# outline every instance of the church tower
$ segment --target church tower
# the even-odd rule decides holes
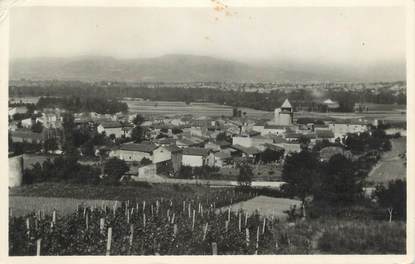
[[[287,98],[280,108],[275,109],[274,114],[274,121],[276,125],[286,126],[290,126],[293,125],[293,110],[291,105]]]

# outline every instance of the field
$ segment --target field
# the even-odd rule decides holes
[[[254,214],[257,210],[259,214],[265,216],[270,217],[272,216],[281,220],[285,219],[289,216],[283,211],[289,210],[291,206],[296,206],[296,208],[300,208],[301,202],[297,200],[282,198],[276,198],[264,196],[258,196],[249,200],[236,203],[231,206],[231,211],[236,212],[242,210],[249,214]],[[225,208],[221,210],[227,210]]]
[[[193,102],[188,105],[184,102],[170,101],[152,101],[130,100],[126,100],[122,102],[126,102],[129,108],[129,112],[134,113],[139,113],[145,116],[169,116],[190,114],[194,116],[232,116],[232,107],[213,103],[201,103]],[[247,117],[260,117],[266,114],[271,114],[265,111],[257,110],[246,108],[241,108],[242,111],[247,113]]]
[[[392,147],[391,151],[385,152],[382,156],[381,160],[375,166],[370,173],[367,180],[371,182],[378,183],[385,183],[391,180],[396,179],[406,179],[406,168],[403,163],[403,160],[398,155],[406,151],[406,137],[402,137],[391,140]]]

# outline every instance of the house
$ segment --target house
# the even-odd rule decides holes
[[[316,134],[316,140],[328,140],[330,142],[335,142],[335,136],[333,132],[332,131],[322,130],[317,130],[315,134]]]
[[[116,121],[105,121],[107,122],[102,122],[98,125],[97,130],[98,133],[103,133],[104,131],[106,135],[109,136],[113,134],[116,138],[121,138],[122,136],[126,136],[126,137],[130,136],[131,131],[132,127],[123,125],[120,122]]]
[[[17,106],[13,107],[9,107],[8,112],[9,117],[11,118],[14,116],[12,115],[19,114],[24,114],[28,112],[28,110],[26,106]]]
[[[223,140],[213,140],[215,141],[210,141],[206,143],[204,147],[207,149],[210,149],[214,151],[219,151],[230,146],[232,144],[228,142]]]
[[[182,165],[184,166],[199,167],[205,166],[209,166],[213,167],[215,162],[213,153],[209,150],[204,148],[199,148],[192,147],[188,148],[184,148],[182,152]]]
[[[357,120],[358,121],[350,121],[344,120],[346,121],[337,122],[329,124],[330,131],[331,130],[334,134],[335,138],[342,138],[348,134],[349,133],[362,133],[367,131],[369,126],[365,123]]]
[[[214,155],[214,166],[217,167],[221,168],[231,164],[232,158],[231,152],[230,151],[222,150],[221,151],[215,152]]]
[[[236,144],[235,146],[234,144],[230,147],[236,150],[235,156],[239,156],[243,158],[247,158],[256,159],[260,153],[261,152],[258,148],[252,147],[246,147]]]
[[[166,161],[171,160],[171,152],[167,150],[167,149],[163,147],[159,147],[154,144],[150,144],[142,143],[144,144],[129,143],[125,143],[127,144],[122,144],[119,148],[111,151],[110,154],[111,157],[117,157],[125,161],[131,161],[140,162],[144,158],[151,160],[154,164]]]
[[[29,129],[17,129],[19,130],[11,131],[11,138],[13,142],[22,142],[35,143],[39,144],[44,142],[45,138],[43,133],[37,133],[33,132]]]
[[[173,169],[173,172],[177,172],[180,170],[182,162],[182,149],[172,144],[173,145],[166,146],[165,149],[167,149],[171,154],[171,161]]]
[[[31,118],[27,118],[22,120],[21,119],[21,124],[23,128],[31,128],[34,123],[35,123],[35,119]]]
[[[266,124],[262,130],[261,135],[266,135],[270,134],[277,135],[283,135],[285,134],[287,130],[287,126],[283,125],[278,125]]]
[[[48,112],[42,113],[42,116],[37,118],[36,121],[37,122],[41,122],[45,128],[61,128],[62,126],[62,119],[60,115],[58,114],[53,113],[49,111]]]

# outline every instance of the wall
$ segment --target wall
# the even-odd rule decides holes
[[[203,166],[203,157],[201,156],[186,155],[182,155],[182,165],[184,166],[199,167]]]
[[[23,175],[23,155],[19,155],[19,156],[12,157],[8,159],[9,173],[9,187],[21,186],[22,185]]]
[[[246,147],[251,147],[252,145],[252,138],[246,137],[233,137],[232,140],[232,144],[234,145],[238,145],[236,144]]]
[[[162,147],[159,147],[153,151],[153,163],[157,163],[169,160],[173,157],[171,157],[171,152],[166,149]]]
[[[148,153],[135,151],[121,150],[121,149],[117,151],[118,153],[118,158],[119,158],[126,161],[140,161],[144,158],[146,158],[152,161],[153,160],[153,156]]]

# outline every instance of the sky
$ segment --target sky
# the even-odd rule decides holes
[[[379,62],[398,61],[405,61],[405,8],[393,7],[273,7],[264,8],[242,7],[226,7],[214,5],[205,8],[101,7],[14,7],[10,13],[10,58],[93,56],[108,56],[119,58],[155,57],[167,54],[185,54],[211,56],[240,61],[269,61],[280,60],[344,64],[371,64]]]

